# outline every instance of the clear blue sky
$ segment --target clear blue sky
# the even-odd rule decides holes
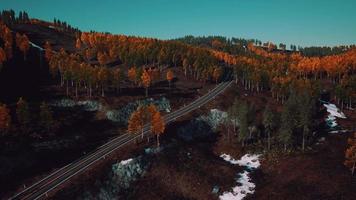
[[[356,0],[233,0],[113,0],[0,0],[0,9],[25,10],[33,17],[52,21],[54,17],[66,21],[82,30],[89,30],[104,31],[115,33],[152,37],[167,39],[190,35],[200,36],[205,35],[221,35],[230,37],[256,38],[264,41],[283,42],[289,44],[295,44],[304,46],[321,45],[356,44]]]

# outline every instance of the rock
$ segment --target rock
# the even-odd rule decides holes
[[[113,165],[112,166],[112,172],[114,176],[113,178],[117,184],[121,187],[125,189],[129,187],[130,183],[134,181],[143,174],[144,170],[144,167],[141,161],[141,160],[140,156],[138,158],[126,160],[127,161],[122,161]]]
[[[214,194],[218,194],[219,192],[219,187],[218,186],[214,186],[212,192]]]

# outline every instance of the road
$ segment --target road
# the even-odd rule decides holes
[[[141,132],[139,132],[134,134],[126,133],[116,137],[111,140],[103,145],[99,147],[93,152],[61,168],[55,171],[49,175],[23,190],[10,198],[14,200],[37,199],[45,198],[52,191],[73,177],[82,173],[91,166],[96,163],[103,159],[114,151],[117,150],[141,137]],[[199,108],[216,97],[218,95],[222,93],[225,89],[229,87],[232,81],[219,83],[215,88],[211,90],[206,94],[200,97],[188,105],[181,108],[175,111],[164,116],[165,121],[167,124],[173,122],[178,118],[191,112]],[[144,128],[144,135],[150,134],[150,128],[148,124]]]

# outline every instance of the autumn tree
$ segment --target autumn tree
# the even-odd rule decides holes
[[[151,77],[147,70],[145,69],[142,74],[141,78],[143,86],[145,89],[145,94],[147,98],[148,95],[148,89],[151,83]]]
[[[75,48],[76,46],[76,49],[80,50],[82,46],[82,43],[80,38],[77,38]]]
[[[344,165],[350,168],[352,174],[353,176],[355,171],[356,165],[356,132],[355,132],[352,137],[348,139],[348,143],[349,147],[347,149],[345,153],[345,160]]]
[[[217,83],[220,78],[222,74],[222,72],[221,68],[217,67],[214,67],[213,74],[212,75],[214,82],[215,80],[216,85]]]
[[[0,135],[5,135],[8,131],[10,127],[11,123],[11,120],[10,111],[5,104],[1,104],[3,105],[0,105]]]
[[[169,90],[171,87],[171,81],[173,80],[174,76],[173,72],[170,68],[167,72],[166,77],[169,84]]]
[[[44,102],[40,105],[40,117],[39,121],[40,127],[44,129],[48,132],[50,131],[53,126],[54,122],[53,118],[53,114],[49,106]]]
[[[139,106],[136,111],[133,112],[130,117],[128,121],[128,132],[134,134],[137,132],[141,131],[141,136],[143,139],[144,135],[143,133],[144,127],[144,123],[145,123],[144,119],[145,113],[145,109],[143,106]]]
[[[2,68],[4,60],[5,62],[6,60],[6,52],[3,50],[4,49],[0,47],[0,71]]]
[[[45,58],[48,60],[46,61],[50,61],[53,55],[53,51],[51,46],[49,42],[50,41],[46,41],[45,46],[44,44],[45,54]]]
[[[16,110],[17,120],[20,126],[24,132],[27,132],[29,128],[30,124],[30,115],[28,103],[21,97],[18,101],[17,104]]]
[[[28,39],[27,35],[23,34],[24,35],[20,35],[18,32],[16,35],[16,44],[19,49],[23,52],[24,56],[24,60],[26,60],[26,56],[28,51],[30,47],[29,39]]]
[[[164,133],[165,127],[165,123],[163,118],[160,113],[161,112],[155,112],[152,117],[151,124],[151,129],[152,133],[156,135],[157,140],[157,144],[158,148],[160,146],[160,142],[159,139],[160,135]]]
[[[130,67],[132,68],[129,68],[128,72],[128,76],[129,80],[136,84],[137,83],[136,76],[136,68],[134,67]]]

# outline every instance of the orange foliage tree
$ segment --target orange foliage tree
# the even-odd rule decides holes
[[[148,95],[148,89],[151,83],[151,77],[147,70],[145,69],[143,72],[141,77],[142,83],[145,89],[145,94],[147,98]]]
[[[29,39],[28,38],[25,34],[21,35],[18,32],[16,35],[16,44],[21,51],[23,52],[24,56],[24,60],[26,60],[26,56],[28,51],[30,47]]]
[[[151,120],[151,129],[152,133],[156,135],[157,140],[157,144],[158,148],[160,146],[160,142],[159,139],[160,135],[164,133],[165,127],[165,122],[159,111],[158,111],[154,113]]]
[[[130,117],[128,123],[128,132],[134,134],[139,131],[141,132],[141,136],[142,138],[144,137],[143,133],[144,133],[143,131],[145,120],[144,116],[146,116],[145,111],[146,113],[146,109],[142,106],[139,106],[136,111],[133,112]]]
[[[11,119],[10,112],[6,105],[4,104],[2,105],[0,105],[0,130],[1,135],[5,135],[9,129],[11,124]]]
[[[173,72],[170,68],[167,72],[166,77],[169,84],[169,88],[171,88],[171,81],[173,80],[174,76]]]
[[[80,39],[81,38],[77,38],[75,47],[77,48],[75,49],[79,49],[77,50],[81,49],[82,45],[82,43]]]
[[[136,85],[136,68],[135,67],[131,67],[128,71],[128,76],[129,80],[135,83]]]
[[[0,47],[0,71],[2,68],[4,60],[5,62],[6,60],[6,52],[3,50],[4,49]]]
[[[220,78],[222,74],[222,72],[221,68],[217,67],[215,67],[213,72],[212,76],[215,82],[216,84]]]
[[[53,51],[51,46],[49,42],[50,41],[46,41],[45,46],[44,44],[45,54],[45,59],[46,57],[47,61],[51,61],[50,60],[53,54]]]
[[[356,131],[353,135],[353,137],[348,139],[348,142],[349,146],[345,153],[345,159],[346,159],[344,163],[348,168],[350,168],[353,176],[355,171],[356,165]]]

